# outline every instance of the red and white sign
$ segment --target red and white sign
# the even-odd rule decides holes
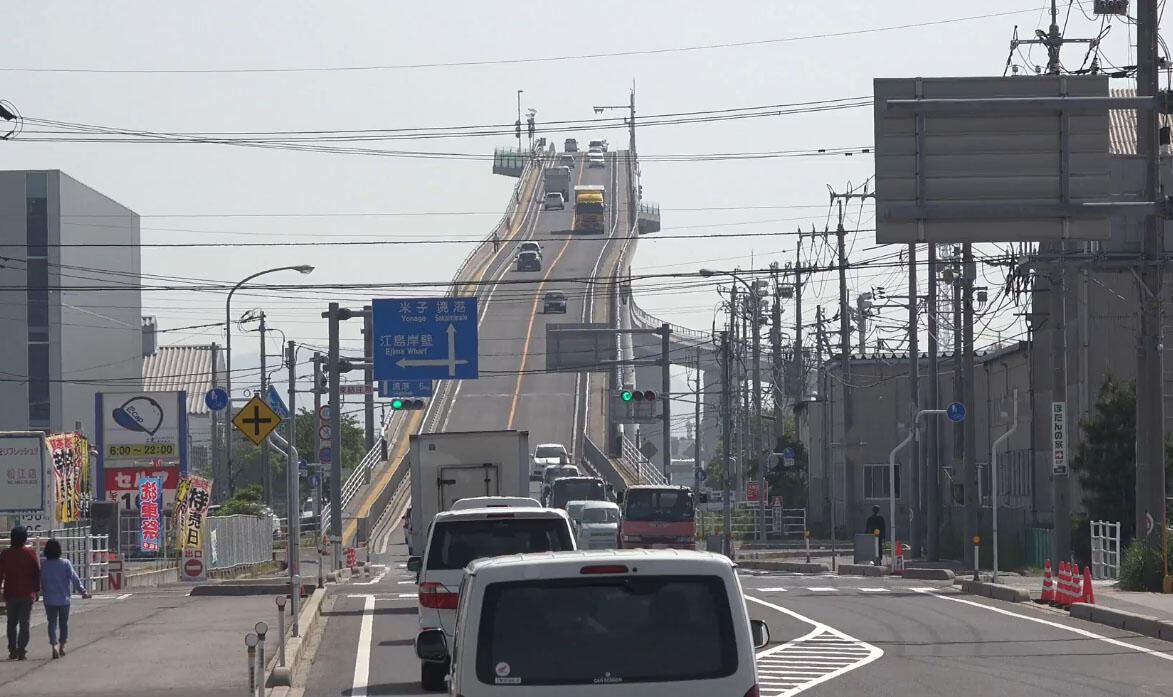
[[[750,502],[756,502],[760,501],[760,481],[751,480],[746,482],[746,500]]]
[[[353,547],[348,547],[346,550],[346,568],[355,568],[357,564],[356,555],[356,549]]]
[[[198,582],[205,581],[207,576],[206,565],[203,556],[203,550],[194,548],[184,548],[182,554],[180,568],[180,580],[184,582]]]
[[[108,590],[121,590],[123,586],[123,561],[121,557],[108,560]]]
[[[138,481],[142,478],[150,477],[163,479],[163,505],[165,509],[173,507],[180,474],[179,465],[163,466],[144,465],[129,467],[105,467],[103,476],[106,499],[119,502],[119,508],[123,510],[137,510]]]

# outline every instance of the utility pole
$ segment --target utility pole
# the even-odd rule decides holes
[[[784,407],[784,395],[782,387],[787,381],[784,376],[781,340],[781,321],[782,317],[780,271],[776,262],[771,264],[771,273],[773,285],[773,303],[771,307],[770,336],[770,343],[773,404],[775,423],[774,431],[775,439],[783,430],[783,422],[782,415]]]
[[[732,497],[731,464],[730,452],[731,446],[731,368],[732,358],[730,348],[730,337],[728,332],[722,331],[720,335],[721,342],[722,368],[722,444],[724,489],[723,494],[723,512],[724,552],[728,557],[733,558],[732,538],[731,529],[732,520],[731,501]]]
[[[926,455],[927,483],[927,515],[923,516],[926,524],[926,555],[929,561],[939,560],[940,490],[939,433],[936,419],[929,419],[927,424]],[[928,243],[928,331],[927,335],[928,349],[928,383],[926,409],[938,409],[939,395],[939,363],[937,269],[937,244]]]
[[[1050,307],[1052,378],[1051,388],[1053,404],[1063,404],[1065,419],[1067,415],[1066,334],[1066,309],[1065,305],[1066,281],[1066,271],[1062,256],[1067,246],[1059,242],[1060,259],[1051,276]],[[1059,560],[1068,562],[1071,558],[1070,501],[1068,473],[1052,471],[1054,519],[1053,535],[1054,555]]]
[[[796,380],[795,401],[802,401],[805,397],[805,389],[806,385],[803,349],[803,327],[802,286],[803,288],[801,249],[802,235],[800,229],[797,244],[795,264],[793,268],[793,274],[794,282],[793,286],[795,325],[794,348],[794,364]]]
[[[737,366],[732,363],[734,353],[739,353],[737,313],[738,303],[738,289],[736,281],[731,284],[730,295],[729,330],[730,344],[730,372],[731,390],[734,384],[738,385],[736,393],[731,393],[730,402],[731,413],[730,417],[732,420],[734,410],[740,415],[740,381]],[[734,430],[734,425],[730,423],[730,441],[726,443],[726,448],[732,451],[735,456],[738,475],[736,479],[737,491],[743,491],[740,473],[744,463],[741,458],[740,448],[733,448],[732,440],[735,430],[738,438],[740,438],[740,420],[738,416],[738,427]]]
[[[322,386],[322,354],[315,350],[313,357],[314,376],[313,389],[314,404],[313,435],[313,442],[314,446],[313,459],[318,466],[316,470],[316,485],[313,490],[313,499],[312,503],[313,519],[316,525],[315,534],[315,540],[320,534],[323,527],[321,516],[322,484],[324,476],[321,465],[318,461],[322,446],[318,417],[321,408]],[[323,587],[323,575],[322,570],[323,562],[320,553],[317,558],[318,579],[317,587]]]
[[[962,271],[963,295],[962,302],[963,324],[962,368],[964,382],[962,392],[962,404],[976,411],[975,398],[975,388],[973,318],[973,290],[976,272],[971,242],[962,245]],[[965,439],[964,466],[965,535],[963,542],[967,542],[979,534],[980,500],[978,494],[978,473],[976,463],[976,417],[970,416],[962,422]],[[963,544],[967,565],[975,563],[973,545]]]
[[[695,425],[693,430],[694,436],[694,494],[699,498],[701,483],[702,460],[701,451],[701,399],[703,387],[703,375],[701,369],[701,350],[698,344],[696,348],[695,361],[696,368],[695,375],[696,381],[695,404],[694,421]]]
[[[921,408],[919,385],[919,324],[918,315],[919,287],[917,269],[917,245],[913,243],[908,245],[909,287],[908,297],[909,307],[909,373],[910,427],[915,435],[919,426],[916,417]],[[913,555],[919,556],[921,552],[921,540],[920,529],[923,512],[921,506],[922,496],[919,445],[915,443],[909,452],[909,476],[904,479],[905,497],[911,510],[909,537]],[[896,543],[897,520],[890,523],[892,544]]]
[[[837,544],[837,511],[836,494],[834,485],[833,466],[831,460],[831,443],[834,432],[834,413],[829,371],[822,359],[822,350],[825,345],[828,349],[828,358],[830,357],[829,344],[824,333],[822,305],[816,306],[816,342],[815,353],[818,359],[819,373],[819,398],[823,405],[823,459],[825,471],[827,491],[830,505],[831,526],[831,543],[832,571],[836,570],[837,562],[836,550]]]
[[[222,464],[221,453],[221,442],[220,425],[226,420],[219,411],[210,411],[211,431],[211,456],[210,461],[213,486],[213,503],[219,503],[218,491],[222,491],[222,487],[216,487],[216,483],[221,475]],[[219,387],[219,379],[218,362],[219,346],[214,341],[211,345],[211,365],[210,370],[212,387]],[[229,407],[223,412],[231,414],[231,408]]]
[[[670,345],[671,325],[663,322],[660,329],[661,343],[662,393],[661,397],[663,401],[662,410],[662,449],[663,471],[665,480],[669,480],[669,473],[672,456],[671,447],[671,422]]]
[[[269,455],[269,445],[267,437],[261,444],[261,474],[263,486],[263,498],[267,506],[272,507],[273,501],[273,484],[271,474]],[[261,309],[259,326],[260,336],[260,386],[259,393],[262,400],[268,401],[267,394],[266,334],[267,330],[265,311]]]
[[[375,437],[373,376],[373,312],[372,307],[368,305],[363,308],[364,381],[365,385],[364,400],[365,448],[368,452],[374,447]]]
[[[767,469],[762,446],[762,396],[760,367],[761,359],[760,351],[761,347],[760,327],[761,307],[760,308],[761,296],[756,282],[751,287],[752,311],[753,315],[750,319],[752,326],[752,380],[755,418],[756,422],[751,429],[751,440],[754,457],[757,463],[759,479],[759,541],[766,542],[768,492]]]
[[[1011,55],[1022,45],[1041,45],[1046,48],[1048,56],[1046,75],[1060,75],[1062,71],[1062,64],[1060,58],[1061,47],[1066,43],[1082,43],[1095,45],[1099,44],[1099,39],[1064,39],[1058,21],[1058,10],[1056,0],[1050,0],[1050,25],[1047,33],[1036,32],[1038,38],[1026,40],[1021,40],[1014,38],[1011,42]],[[1098,63],[1092,62],[1092,74],[1098,73]],[[1138,4],[1143,5],[1146,0],[1141,0]],[[1011,64],[1008,57],[1007,68]]]
[[[1161,321],[1163,284],[1162,273],[1165,255],[1163,220],[1154,213],[1146,215],[1140,267],[1136,272],[1141,313],[1137,352],[1136,408],[1137,412],[1136,483],[1136,534],[1152,550],[1159,550],[1164,559],[1164,530],[1167,525],[1163,441],[1164,415]],[[1137,5],[1137,96],[1154,96],[1158,94],[1158,0],[1138,0]],[[1145,158],[1146,177],[1143,201],[1156,201],[1161,194],[1158,119],[1155,109],[1137,109],[1138,154]],[[1166,570],[1162,569],[1166,588],[1170,582]]]
[[[524,90],[519,89],[517,92],[517,119],[515,123],[515,130],[518,143],[518,148],[519,156],[523,151],[522,143],[521,116],[521,96]]]
[[[339,358],[339,325],[341,310],[338,303],[331,302],[327,313],[328,323],[328,346],[327,361],[329,386],[330,424],[332,430],[330,446],[331,455],[330,472],[330,531],[332,543],[332,560],[334,567],[338,567],[341,550],[342,522],[343,513],[341,499],[342,477],[341,461],[342,457],[340,417],[341,413]]]
[[[287,435],[286,493],[287,533],[287,563],[290,574],[292,613],[294,624],[294,635],[297,636],[297,623],[300,594],[293,581],[300,577],[300,541],[301,533],[300,518],[299,469],[295,450],[296,432],[296,350],[294,341],[287,341],[286,353],[288,368],[288,404],[290,415]]]

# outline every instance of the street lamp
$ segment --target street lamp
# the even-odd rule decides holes
[[[304,275],[313,272],[315,267],[311,265],[288,266],[276,267],[258,272],[246,277],[237,283],[229,292],[226,301],[226,337],[225,352],[226,356],[225,387],[228,395],[227,420],[225,424],[226,470],[229,481],[229,492],[234,494],[234,489],[232,477],[232,437],[229,422],[232,417],[232,407],[231,328],[231,302],[233,294],[248,282],[263,275],[283,271],[296,271]]]
[[[766,505],[768,501],[768,484],[766,474],[766,464],[763,457],[761,440],[762,418],[760,369],[760,298],[757,285],[752,285],[740,277],[736,271],[719,271],[701,267],[698,272],[700,276],[708,278],[718,275],[727,275],[745,287],[753,301],[753,317],[750,323],[753,331],[752,346],[752,371],[756,424],[751,429],[752,451],[758,462],[759,476],[759,541],[766,541]],[[736,316],[737,308],[735,302],[731,307],[731,317]],[[727,442],[724,447],[730,447]]]
[[[515,125],[518,144],[518,151],[520,156],[522,149],[521,124],[521,96],[525,90],[517,89],[517,120]]]

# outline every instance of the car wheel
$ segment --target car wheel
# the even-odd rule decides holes
[[[421,686],[424,691],[439,692],[446,690],[446,684],[445,679],[448,672],[448,663],[421,662]]]

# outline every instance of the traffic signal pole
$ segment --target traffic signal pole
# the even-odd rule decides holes
[[[670,342],[671,328],[668,323],[663,323],[659,331],[661,338],[662,396],[663,403],[662,410],[662,427],[663,469],[665,480],[669,480],[669,475],[671,459],[671,419],[670,358]]]
[[[330,471],[330,505],[330,533],[332,545],[332,564],[335,569],[339,567],[339,558],[341,551],[342,517],[341,490],[342,486],[341,460],[342,452],[340,418],[341,411],[339,381],[339,320],[340,308],[338,303],[330,302],[328,312],[328,364],[330,419],[331,432],[330,447],[331,454]]]

